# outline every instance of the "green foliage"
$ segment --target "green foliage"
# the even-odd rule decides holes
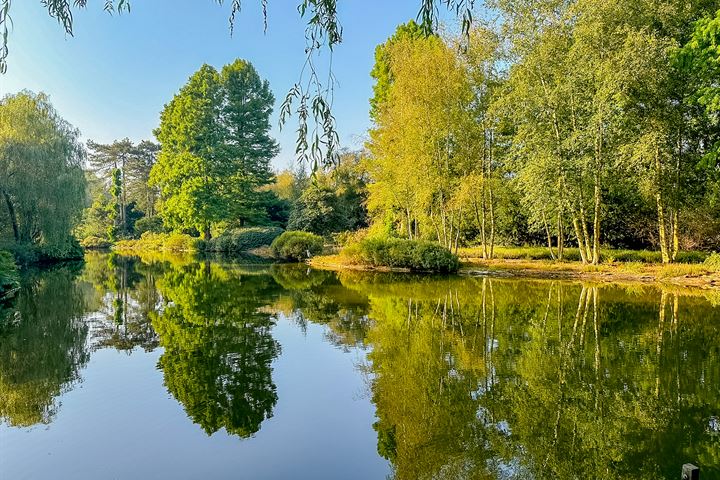
[[[251,227],[247,228],[229,230],[216,237],[204,243],[203,250],[213,252],[225,252],[229,253],[238,252],[245,252],[249,250],[271,245],[275,239],[283,233],[283,229],[276,227]]]
[[[112,242],[109,241],[104,238],[93,236],[86,237],[80,242],[81,246],[87,250],[99,250],[108,249],[112,246]]]
[[[160,251],[185,252],[194,252],[198,250],[200,239],[184,234],[178,233],[160,233],[144,232],[138,240],[121,240],[115,244],[115,248],[119,250]]]
[[[316,172],[309,181],[305,181],[301,173],[295,181],[295,188],[300,191],[293,203],[287,229],[306,231],[324,236],[344,230],[353,230],[367,226],[367,213],[365,205],[367,197],[367,175],[363,166],[364,155],[360,153],[345,152],[340,155],[338,163],[331,169]]]
[[[241,226],[265,218],[265,212],[261,207],[262,195],[259,189],[273,181],[269,162],[279,149],[276,143],[269,135],[270,121],[274,100],[268,81],[261,79],[254,67],[249,62],[238,60],[219,71],[206,64],[195,73],[167,105],[161,115],[160,125],[155,133],[161,144],[159,157],[150,174],[150,183],[160,188],[162,198],[161,213],[166,224],[175,229],[196,228],[209,240],[211,227],[223,222],[234,222]]]
[[[141,236],[146,232],[155,233],[165,233],[165,230],[162,219],[158,216],[149,217],[145,216],[137,220],[134,225],[134,230],[136,235]]]
[[[422,240],[371,238],[367,238],[357,243],[344,247],[341,254],[352,261],[364,265],[410,269],[410,270],[440,272],[444,273],[457,271],[459,267],[459,258],[444,247],[436,243]]]
[[[108,144],[101,144],[88,140],[91,181],[92,187],[88,194],[93,203],[84,212],[82,221],[77,230],[80,236],[103,236],[112,242],[119,237],[125,238],[142,234],[135,231],[135,222],[145,216],[154,217],[158,193],[157,188],[148,184],[150,171],[156,160],[159,145],[149,141],[143,141],[136,145],[127,138]]]
[[[11,253],[0,250],[0,300],[10,291],[18,287],[19,285],[19,277],[16,264],[15,263],[14,258]]]
[[[368,229],[360,229],[362,230],[350,231],[344,231],[333,235],[333,240],[338,246],[343,247],[359,242],[365,239],[369,234]]]
[[[720,254],[713,252],[704,260],[703,264],[709,268],[715,271],[720,271]]]
[[[84,252],[82,247],[75,237],[66,237],[64,242],[51,245],[40,245],[29,243],[7,243],[1,246],[1,248],[12,253],[18,265],[27,266],[38,264],[42,264],[46,265],[58,262],[75,260],[79,260],[83,258]]]
[[[15,95],[9,95],[0,100],[0,206],[0,237],[11,237],[17,244],[28,244],[49,255],[56,255],[60,258],[73,256],[74,243],[67,241],[78,219],[84,203],[85,179],[82,170],[84,151],[79,139],[79,131],[63,120],[50,103],[46,95],[23,92]]]
[[[323,238],[312,233],[297,231],[287,231],[280,235],[272,242],[271,249],[275,257],[293,261],[302,261],[315,255],[322,253],[324,243]]]
[[[370,115],[372,119],[377,121],[379,117],[381,109],[385,107],[388,100],[390,89],[394,79],[391,66],[392,61],[389,50],[392,48],[392,45],[404,40],[408,39],[412,40],[421,38],[425,36],[422,26],[418,24],[412,19],[409,22],[399,25],[393,35],[382,44],[378,45],[375,49],[375,62],[370,74],[375,81],[373,88],[373,96],[370,100]]]

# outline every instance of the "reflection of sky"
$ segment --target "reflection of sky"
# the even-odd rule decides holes
[[[0,427],[0,478],[70,478],[74,480],[109,478],[220,478],[365,479],[384,478],[389,472],[388,463],[376,453],[377,436],[371,426],[374,421],[374,407],[369,399],[356,393],[366,389],[363,378],[355,369],[356,355],[348,354],[325,341],[325,327],[309,323],[305,335],[293,322],[280,318],[272,333],[282,346],[282,354],[273,364],[273,378],[279,398],[271,418],[263,422],[260,431],[251,439],[243,440],[220,431],[209,437],[187,417],[183,408],[166,390],[163,384],[163,372],[155,368],[163,351],[161,347],[147,354],[138,348],[130,355],[110,349],[96,351],[82,374],[83,380],[79,387],[62,396],[59,412],[50,425],[24,429]]]

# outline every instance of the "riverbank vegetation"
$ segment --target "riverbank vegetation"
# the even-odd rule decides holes
[[[701,264],[710,253],[720,249],[720,186],[717,70],[718,2],[644,1],[601,2],[594,0],[509,2],[501,0],[486,4],[501,21],[464,25],[462,34],[442,33],[410,20],[376,49],[370,115],[372,123],[364,149],[337,151],[332,160],[273,172],[270,162],[279,148],[269,131],[275,100],[269,85],[248,61],[238,59],[222,68],[202,65],[162,110],[154,141],[79,144],[78,132],[60,118],[43,94],[23,93],[6,97],[1,105],[1,188],[5,207],[0,211],[2,241],[21,259],[31,246],[27,261],[74,256],[79,251],[71,233],[87,248],[145,249],[239,253],[273,244],[284,230],[308,232],[340,247],[346,262],[411,269],[453,271],[458,258],[469,263],[516,259],[596,265],[624,262]],[[294,254],[276,253],[283,258],[306,258],[320,242],[292,233]],[[37,137],[48,139],[35,149]]]
[[[276,258],[294,261],[303,261],[322,252],[324,244],[322,237],[311,233],[298,231],[288,231],[277,237],[272,243],[270,247],[273,254]]]
[[[9,295],[19,287],[19,278],[16,265],[15,264],[13,256],[8,252],[0,251],[0,301],[4,300]]]
[[[84,148],[79,139],[79,132],[62,118],[43,94],[35,94],[23,91],[15,95],[6,96],[0,100],[0,249],[11,251],[20,264],[51,262],[60,259],[71,259],[81,257],[82,251],[71,232],[82,211],[85,185],[83,174]]]

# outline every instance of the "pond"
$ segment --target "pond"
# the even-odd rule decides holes
[[[253,265],[158,256],[143,258],[88,254],[86,263],[27,273],[17,299],[0,310],[0,479],[200,478],[295,479],[576,479],[676,479],[687,462],[701,466],[703,480],[720,477],[720,295],[678,289],[476,277],[317,271],[299,265]]]

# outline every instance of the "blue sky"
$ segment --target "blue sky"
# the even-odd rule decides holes
[[[245,0],[231,38],[228,28],[229,5],[219,6],[212,0],[131,0],[131,13],[111,16],[102,11],[102,1],[91,1],[89,8],[75,12],[75,37],[67,36],[58,23],[49,17],[39,0],[13,0],[11,10],[13,25],[9,40],[8,73],[0,77],[0,95],[26,89],[46,92],[63,117],[81,130],[83,138],[103,142],[126,137],[136,141],[151,138],[163,106],[204,62],[219,67],[239,57],[251,61],[263,77],[268,79],[276,97],[276,112],[273,119],[273,133],[281,145],[281,152],[273,164],[280,169],[294,163],[295,121],[291,120],[281,132],[277,126],[277,110],[287,91],[298,78],[305,58],[304,22],[296,11],[298,0],[270,0],[268,8],[268,32],[263,34],[260,0]],[[339,83],[336,87],[334,109],[342,146],[358,148],[369,125],[368,102],[372,88],[371,71],[375,46],[392,34],[396,26],[416,16],[421,0],[344,0],[339,2],[339,15],[344,31],[344,42],[336,49],[333,59],[333,70]]]

